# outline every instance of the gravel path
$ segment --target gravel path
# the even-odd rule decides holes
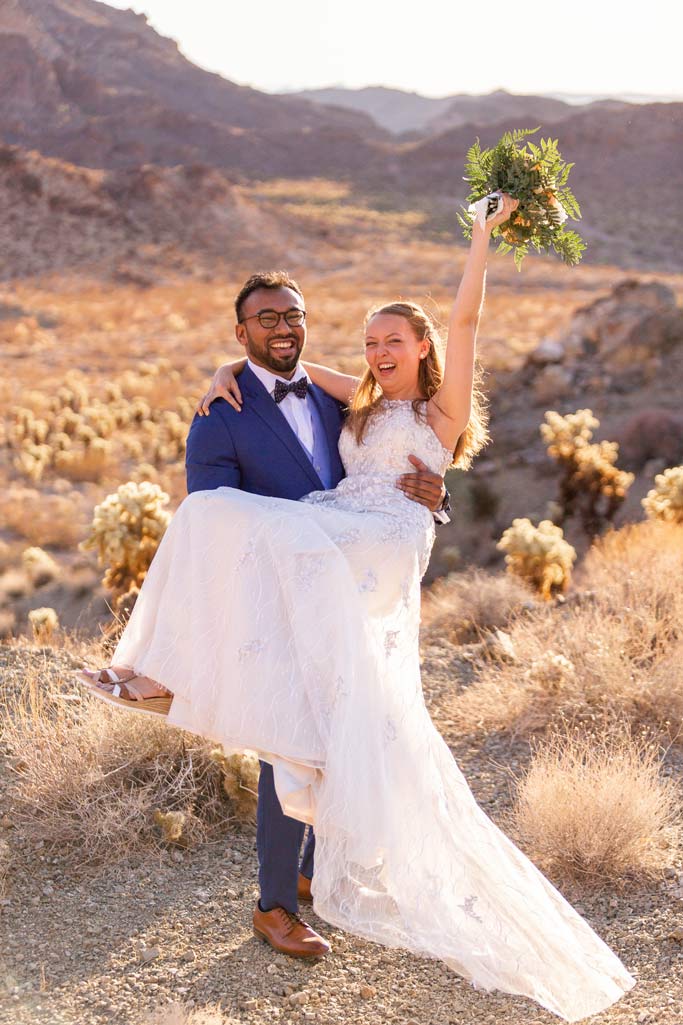
[[[177,1000],[197,1009],[219,1001],[226,1023],[311,1022],[321,1025],[449,1025],[548,1025],[559,1020],[527,999],[478,992],[440,963],[367,942],[328,927],[304,906],[303,916],[332,942],[332,954],[311,965],[275,952],[252,936],[251,913],[256,896],[257,864],[253,831],[236,832],[196,851],[167,850],[145,864],[133,863],[88,875],[66,869],[59,859],[27,846],[11,823],[11,812],[0,790],[0,841],[9,844],[16,860],[0,897],[0,1024],[5,1025],[87,1025],[142,1023],[150,1012]],[[592,893],[562,890],[638,978],[637,986],[607,1012],[589,1020],[597,1025],[683,1024],[683,872],[647,889]],[[456,649],[442,643],[424,651],[425,692],[433,714],[483,809],[499,823],[510,803],[509,770],[519,771],[527,758],[528,746],[490,738],[484,743],[449,738],[447,721],[439,721],[440,702],[457,681],[467,683],[470,663]],[[4,689],[19,685],[29,660],[45,659],[44,654],[0,645],[0,668]],[[70,656],[56,654],[47,658],[50,676],[70,667]]]

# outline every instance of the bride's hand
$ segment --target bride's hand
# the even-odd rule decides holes
[[[232,369],[232,364],[223,364],[215,373],[208,391],[197,404],[196,411],[200,416],[208,415],[211,403],[218,398],[224,398],[235,410],[241,412],[242,398],[237,379]]]
[[[490,231],[494,228],[507,221],[512,213],[519,205],[519,200],[510,196],[510,194],[502,192],[503,207],[499,213],[493,218],[485,221],[485,230]]]

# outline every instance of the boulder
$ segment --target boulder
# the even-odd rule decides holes
[[[532,380],[533,393],[536,401],[543,403],[552,402],[571,393],[573,389],[573,375],[570,370],[557,364],[548,364]]]

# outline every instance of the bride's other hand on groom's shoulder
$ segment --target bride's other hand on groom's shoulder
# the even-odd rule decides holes
[[[242,397],[238,382],[230,364],[224,364],[216,372],[208,390],[195,407],[196,411],[199,416],[209,415],[211,405],[216,399],[221,398],[227,401],[237,412],[241,412],[242,402]]]

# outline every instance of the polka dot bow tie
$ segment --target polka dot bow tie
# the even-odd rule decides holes
[[[306,397],[309,383],[307,378],[303,377],[295,381],[288,383],[278,380],[275,385],[273,396],[275,402],[279,404],[288,394],[292,393],[297,397],[303,399]]]

